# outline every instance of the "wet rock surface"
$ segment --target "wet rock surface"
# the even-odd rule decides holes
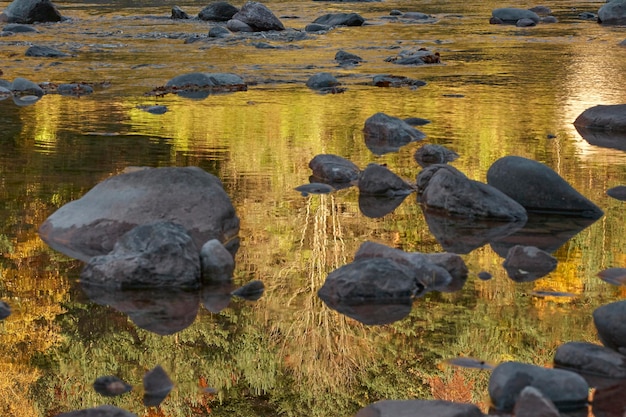
[[[358,412],[355,417],[396,417],[400,416],[423,417],[482,417],[483,415],[479,408],[473,405],[440,400],[382,400],[369,405]]]
[[[329,154],[321,154],[315,156],[309,163],[314,178],[324,183],[331,184],[342,184],[349,183],[358,179],[362,171],[352,162],[347,159],[337,155]]]
[[[232,19],[235,14],[239,12],[239,8],[227,2],[223,1],[218,1],[210,3],[206,6],[199,12],[198,17],[200,20],[209,21],[213,21],[226,22],[231,19]]]
[[[0,15],[0,22],[19,23],[27,24],[49,22],[59,22],[63,19],[55,4],[48,0],[13,0]]]
[[[584,375],[586,374],[599,377],[623,379],[626,378],[626,357],[609,348],[588,342],[569,342],[559,346],[555,354],[554,361],[555,367],[571,370]]]
[[[626,315],[626,301],[619,301],[607,304],[598,307],[593,313],[593,321],[598,332],[598,336],[603,345],[622,354],[626,354],[626,324],[623,319]]]
[[[360,193],[368,195],[374,195],[391,197],[411,194],[414,190],[413,186],[406,181],[399,177],[384,166],[371,163],[362,172],[358,181],[358,186]]]
[[[516,245],[510,249],[503,264],[506,271],[510,278],[517,282],[530,282],[542,277],[553,271],[557,265],[557,259],[548,253],[532,246],[528,246]]]
[[[365,122],[363,131],[366,145],[374,154],[379,155],[397,151],[402,147],[412,142],[421,140],[425,138],[424,134],[407,123],[402,119],[379,112],[368,118]]]

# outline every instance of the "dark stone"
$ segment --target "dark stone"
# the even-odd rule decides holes
[[[260,3],[252,1],[247,1],[239,11],[232,16],[232,19],[241,21],[250,26],[255,32],[262,31],[269,31],[273,30],[277,31],[281,31],[285,29],[284,25],[282,23],[267,7]]]
[[[171,287],[182,288],[187,287],[194,288],[200,285],[201,272],[199,252],[191,237],[182,226],[169,222],[157,222],[137,226],[120,237],[109,254],[91,257],[81,274],[81,280],[89,284],[100,285],[120,289]]]
[[[329,30],[333,27],[326,25],[316,23],[312,23],[305,26],[305,31],[308,32],[320,32]]]
[[[512,8],[500,8],[492,10],[492,17],[499,19],[503,22],[507,24],[515,24],[521,19],[529,19],[535,23],[535,24],[539,23],[540,19],[539,15],[532,11],[526,9]]]
[[[97,378],[94,382],[93,386],[95,391],[101,395],[111,397],[118,396],[131,391],[133,387],[119,378],[115,376],[103,376]]]
[[[422,140],[427,136],[408,124],[401,119],[381,113],[377,113],[365,120],[364,130],[365,144],[374,154],[379,155],[399,150],[402,147],[412,142]]]
[[[155,407],[159,405],[167,396],[174,386],[173,383],[167,374],[159,364],[156,367],[146,373],[143,378],[144,394],[144,405]]]
[[[13,23],[15,24],[8,24],[3,27],[2,31],[4,32],[23,33],[34,32],[38,32],[37,29],[29,25],[21,24]]]
[[[598,333],[598,337],[603,345],[626,356],[626,322],[623,317],[626,317],[626,300],[623,300],[599,306],[593,313],[593,320]]]
[[[402,15],[402,18],[416,20],[425,20],[432,19],[432,16],[429,15],[424,13],[418,12],[407,12]]]
[[[398,65],[414,65],[437,64],[441,63],[440,56],[439,52],[433,52],[428,50],[420,49],[418,50],[407,50],[403,51],[397,56],[393,57],[389,57],[384,60],[387,62],[391,62]]]
[[[172,7],[171,14],[171,19],[178,19],[185,20],[190,18],[188,14],[178,6],[177,7],[176,5]]]
[[[521,392],[515,404],[514,411],[515,417],[560,417],[560,413],[551,400],[547,398],[537,389],[531,386],[526,386]]]
[[[444,147],[444,146],[432,144],[426,144],[422,146],[415,152],[414,157],[415,161],[422,167],[426,167],[435,164],[444,164],[458,159],[459,155],[455,152]]]
[[[506,362],[497,366],[492,372],[489,382],[489,394],[496,410],[507,412],[512,411],[519,396],[523,389],[529,386],[536,388],[561,411],[575,410],[586,406],[589,392],[589,387],[586,381],[580,375],[566,370],[545,368],[533,365],[515,362]]]
[[[214,26],[209,30],[208,35],[210,38],[226,38],[232,36],[232,34],[226,27],[220,26]]]
[[[362,58],[354,54],[346,52],[347,51],[340,50],[335,54],[335,58],[334,59],[341,65],[356,65],[364,61]]]
[[[577,128],[592,130],[605,131],[615,133],[626,133],[626,104],[619,104],[617,105],[598,105],[585,110],[575,119],[574,124]],[[607,5],[616,3],[615,2],[607,3]]]
[[[226,22],[231,19],[232,19],[235,14],[239,12],[238,8],[225,1],[219,1],[217,2],[213,2],[206,6],[199,12],[198,17],[200,20],[207,21],[219,21]]]
[[[516,26],[519,27],[529,27],[536,26],[537,22],[534,21],[534,20],[527,18],[522,18],[524,19],[520,19],[516,22]]]
[[[326,72],[318,73],[310,77],[306,83],[307,87],[314,90],[323,90],[333,88],[339,86],[340,82],[331,74]]]
[[[583,13],[578,14],[578,18],[584,20],[592,20],[596,21],[598,18],[597,14],[590,12],[581,12]]]
[[[580,136],[587,141],[591,145],[613,149],[617,149],[622,151],[626,151],[626,132],[624,131],[603,130],[597,129],[589,129],[575,125],[575,127]]]
[[[300,192],[302,196],[306,197],[310,194],[327,194],[335,190],[335,188],[327,184],[321,183],[311,183],[305,184],[299,186],[294,189]]]
[[[233,257],[229,251],[224,247],[218,239],[213,239],[206,242],[202,247],[200,251],[200,259],[202,270],[202,284],[212,284],[224,282],[229,282],[232,278],[235,265]]]
[[[10,3],[4,11],[3,14],[8,23],[19,23],[26,24],[52,22],[58,22],[64,19],[63,18],[53,3],[48,0],[15,0]]]
[[[526,158],[515,156],[506,156],[495,161],[487,172],[487,183],[501,191],[520,204],[528,211],[578,216],[596,219],[603,215],[602,210],[597,206],[578,192],[553,170],[541,163]]]
[[[626,380],[613,380],[605,381],[606,385],[598,386],[593,394],[592,411],[594,417],[623,417],[626,413],[626,395],[623,394],[626,392]]]
[[[434,210],[454,216],[465,217],[473,219],[488,219],[502,221],[525,222],[527,218],[526,210],[522,206],[500,191],[486,184],[468,179],[465,175],[452,166],[443,164],[436,164],[424,169],[418,174],[417,183],[419,201],[430,210]]]
[[[445,417],[483,417],[483,413],[474,404],[459,403],[441,400],[382,400],[369,405],[359,410],[355,417]]]
[[[414,190],[413,186],[399,177],[384,166],[372,163],[371,162],[361,174],[358,183],[358,187],[361,194],[391,197],[404,195],[405,196],[413,192]]]
[[[166,113],[168,110],[167,106],[163,105],[139,105],[141,106],[137,106],[137,108],[151,114],[157,115],[161,115]]]
[[[482,271],[477,274],[477,275],[480,280],[485,281],[489,280],[492,278],[492,274],[486,271]]]
[[[426,82],[419,80],[409,78],[404,76],[386,75],[377,75],[373,77],[373,84],[378,87],[404,87],[406,86],[414,88],[420,87],[426,85]]]
[[[600,377],[626,379],[626,357],[606,347],[586,342],[568,342],[558,347],[555,354],[554,361],[555,367],[567,369],[584,375],[586,374]]]
[[[319,17],[315,19],[312,23],[333,27],[334,26],[362,26],[366,20],[357,13],[330,13]]]
[[[165,87],[174,90],[178,95],[189,98],[205,98],[214,93],[220,93],[236,91],[243,91],[247,90],[247,85],[240,76],[230,73],[190,73],[175,77],[167,82]]]
[[[41,97],[44,95],[44,91],[38,84],[23,78],[19,77],[14,79],[13,83],[11,85],[10,90],[20,95],[33,95],[37,97]]]
[[[358,180],[361,173],[360,169],[352,162],[340,156],[329,154],[318,154],[309,162],[309,166],[312,170],[314,177],[327,184],[342,183],[349,183],[353,181]]]
[[[621,201],[626,201],[626,186],[621,185],[623,186],[616,186],[611,188],[606,191],[606,194],[611,197]]]
[[[239,246],[239,221],[229,197],[225,192],[219,179],[197,167],[166,167],[138,169],[109,178],[97,185],[80,199],[69,203],[60,208],[45,221],[39,229],[40,236],[51,247],[69,256],[86,262],[93,256],[108,254],[122,235],[138,225],[159,221],[169,221],[182,225],[192,237],[197,247],[201,247],[207,240],[218,239],[234,254]]]
[[[56,415],[56,417],[137,417],[137,415],[129,412],[120,408],[110,405],[102,405],[102,406],[63,413]]]
[[[602,5],[598,11],[598,22],[603,24],[612,25],[622,25],[626,24],[626,0],[614,0],[606,2],[604,5]]]
[[[518,245],[512,247],[509,251],[503,265],[509,277],[517,282],[531,282],[546,275],[556,269],[557,263],[557,259],[550,255],[550,254],[532,246],[524,246]]]
[[[237,19],[232,19],[227,22],[227,29],[228,29],[233,32],[254,32],[255,30],[251,26],[244,22]]]
[[[541,5],[539,5],[537,6],[531,7],[529,10],[539,15],[548,15],[552,13],[551,9],[549,7]]]
[[[256,301],[261,297],[264,292],[265,287],[262,281],[258,280],[254,280],[249,282],[243,286],[233,291],[231,294],[238,297],[251,301]]]
[[[406,198],[409,194],[403,194],[389,197],[385,195],[382,196],[378,195],[369,195],[360,193],[358,198],[359,208],[362,214],[371,218],[380,218],[394,211]]]
[[[11,310],[9,305],[5,302],[0,300],[0,320],[2,320],[10,316],[11,314]]]
[[[618,267],[614,268],[609,268],[602,271],[597,274],[602,280],[611,284],[620,286],[626,284],[626,268],[621,268]]]
[[[431,121],[427,119],[416,117],[411,117],[409,118],[405,118],[404,121],[408,124],[412,126],[420,126],[425,125],[431,123]]]
[[[95,91],[93,89],[90,85],[77,83],[73,83],[71,84],[62,84],[58,85],[57,90],[60,95],[69,96],[77,96],[75,97],[91,94]]]
[[[550,24],[553,23],[558,23],[558,19],[556,17],[552,16],[546,16],[541,18],[541,22],[544,23]]]

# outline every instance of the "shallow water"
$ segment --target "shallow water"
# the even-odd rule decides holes
[[[549,5],[560,23],[527,28],[488,25],[492,8],[507,6],[493,1],[479,3],[389,1],[378,3],[279,2],[264,3],[278,16],[295,15],[300,18],[281,19],[287,28],[300,29],[325,12],[358,12],[372,24],[358,28],[342,28],[290,42],[255,35],[224,42],[183,42],[188,36],[207,34],[208,22],[168,20],[171,5],[153,2],[57,3],[62,14],[73,21],[38,27],[40,33],[0,37],[0,67],[7,81],[21,76],[37,82],[89,82],[98,84],[94,94],[77,98],[50,94],[31,106],[18,107],[9,99],[0,102],[0,194],[4,203],[0,208],[0,298],[10,304],[14,313],[0,324],[0,408],[2,415],[49,416],[64,411],[111,403],[143,416],[237,415],[348,416],[369,403],[384,398],[435,398],[474,402],[486,411],[488,370],[450,366],[449,359],[461,356],[496,364],[508,359],[550,366],[556,347],[572,339],[598,342],[590,315],[597,306],[623,298],[625,290],[600,280],[598,271],[626,265],[625,203],[606,196],[606,189],[626,183],[626,151],[592,145],[579,135],[571,123],[586,107],[626,102],[624,27],[606,27],[576,18],[581,11],[596,12],[602,2],[557,1]],[[409,317],[384,326],[367,326],[327,308],[315,295],[329,272],[349,262],[362,242],[372,240],[409,251],[443,252],[412,194],[392,213],[376,220],[360,213],[357,189],[304,197],[292,189],[309,181],[308,162],[319,153],[335,153],[364,167],[371,162],[381,163],[413,182],[420,169],[412,157],[420,142],[378,158],[364,146],[363,121],[378,111],[398,117],[423,117],[433,122],[418,128],[427,135],[424,142],[445,145],[461,156],[452,164],[472,178],[483,182],[489,165],[504,155],[521,155],[547,164],[603,209],[606,215],[556,247],[557,270],[530,284],[511,281],[501,266],[503,259],[489,243],[463,255],[471,274],[462,291],[429,294],[415,301]],[[201,294],[163,295],[141,300],[90,299],[77,281],[82,265],[48,248],[38,237],[37,228],[56,208],[79,197],[100,181],[130,166],[182,166],[197,165],[221,178],[241,218],[241,242],[234,279],[237,286],[256,278],[265,282],[266,292],[256,303],[233,299],[227,308]],[[172,95],[145,95],[174,76],[193,71],[237,73],[249,83],[248,91],[191,100]],[[142,374],[160,363],[177,386],[159,408],[142,406]],[[441,52],[442,65],[404,68],[384,61],[405,48],[426,47]],[[97,394],[91,385],[98,376],[115,374],[136,387],[130,394],[110,400]],[[341,94],[318,95],[304,85],[309,76],[324,70],[335,74],[348,90]],[[372,75],[389,73],[424,80],[428,85],[416,89],[371,87]],[[169,335],[159,335],[149,317],[124,314],[136,305],[155,309],[164,322],[184,329]],[[429,13],[439,18],[436,23],[421,24],[387,20],[391,9]],[[32,58],[23,56],[29,44],[44,44],[74,55],[67,58]],[[339,48],[360,55],[366,62],[354,68],[338,68],[333,59]],[[137,106],[165,104],[167,113],[153,116]],[[203,7],[189,2],[177,4],[193,16]],[[280,49],[256,49],[260,40]],[[484,281],[476,276],[483,270],[494,276]]]

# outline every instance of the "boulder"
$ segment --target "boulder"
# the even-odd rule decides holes
[[[305,26],[305,32],[321,32],[330,30],[332,27],[328,25],[325,25],[316,23],[312,23]]]
[[[598,11],[598,22],[603,24],[614,25],[622,25],[626,24],[626,0],[611,0],[613,1],[608,1],[603,5],[602,5]]]
[[[626,133],[626,104],[620,104],[616,105],[598,105],[585,110],[575,119],[574,124],[577,128],[592,130],[620,133]],[[612,3],[608,3],[605,5],[614,4]]]
[[[110,405],[103,405],[98,407],[62,413],[55,416],[58,417],[137,417],[137,415],[129,412],[120,408]]]
[[[244,22],[241,21],[236,19],[232,19],[228,21],[226,26],[230,31],[235,32],[253,32],[256,30],[249,25]]]
[[[626,379],[626,357],[606,347],[586,342],[568,342],[558,347],[555,354],[554,361],[555,367],[562,368],[574,371],[578,373],[608,378],[613,378]]]
[[[422,167],[426,167],[435,164],[445,164],[458,159],[459,155],[455,152],[441,145],[431,144],[425,144],[418,149],[414,154],[415,161]]]
[[[603,215],[603,211],[597,206],[578,192],[552,169],[545,165],[536,161],[517,156],[506,156],[495,161],[487,172],[487,181],[489,185],[501,191],[520,204],[528,211],[578,216],[596,219]]]
[[[44,95],[44,91],[38,84],[23,78],[19,77],[14,79],[11,85],[10,89],[12,92],[21,96],[24,95],[32,95],[37,97],[41,97]]]
[[[606,192],[607,195],[615,199],[622,201],[626,201],[626,186],[622,185],[618,186],[616,186],[609,189]]]
[[[199,12],[198,17],[200,20],[207,21],[219,21],[226,22],[231,19],[232,19],[235,14],[239,12],[238,8],[225,1],[217,1],[210,4],[206,6]]]
[[[33,45],[26,50],[25,55],[31,57],[41,57],[52,58],[67,57],[71,55],[50,47],[37,45]]]
[[[342,66],[346,66],[357,65],[364,61],[363,59],[357,55],[341,50],[335,54],[334,59]]]
[[[519,27],[529,27],[536,26],[537,23],[533,20],[528,18],[522,18],[524,19],[520,19],[516,22],[516,26]]]
[[[320,182],[330,184],[343,184],[358,180],[361,173],[360,169],[352,162],[342,157],[331,154],[318,154],[309,163],[309,167],[312,169],[313,177]]]
[[[247,91],[247,85],[241,77],[235,74],[229,73],[188,73],[173,78],[166,83],[165,89],[176,93],[181,96],[189,98],[206,98],[209,94],[239,91]]]
[[[281,31],[285,29],[284,25],[282,23],[267,7],[260,3],[252,1],[247,1],[239,11],[232,16],[232,20],[237,20],[243,22],[251,27],[255,32],[264,31],[269,31],[273,30],[277,31]]]
[[[479,408],[472,404],[454,402],[439,400],[382,400],[369,405],[358,411],[355,417],[449,417],[482,417],[483,415]]]
[[[374,154],[379,155],[399,150],[402,147],[412,142],[424,139],[427,136],[401,119],[391,116],[379,112],[370,117],[365,122],[363,133],[364,131],[365,144]]]
[[[200,251],[200,258],[202,270],[202,282],[206,284],[226,282],[231,281],[235,265],[233,257],[229,251],[224,247],[220,241],[216,239],[212,239],[204,244]]]
[[[512,411],[523,389],[529,386],[536,388],[561,411],[573,410],[586,407],[590,388],[584,378],[576,373],[564,370],[545,368],[529,364],[514,362],[506,362],[497,366],[492,372],[489,382],[488,390],[493,404],[496,410],[506,412]]]
[[[219,239],[231,253],[235,253],[238,247],[239,220],[232,204],[219,179],[197,167],[165,167],[140,169],[111,177],[97,185],[81,198],[65,205],[52,214],[39,228],[40,237],[54,249],[74,258],[87,261],[93,256],[108,254],[122,235],[138,225],[159,221],[169,221],[182,225],[193,239],[198,248],[211,239]]]
[[[98,285],[120,289],[171,287],[199,287],[201,274],[200,261],[198,249],[183,226],[169,222],[156,222],[137,226],[126,233],[117,241],[112,251],[108,255],[95,256],[90,259],[81,273],[81,280],[89,284]]]
[[[593,313],[593,320],[598,333],[598,336],[603,345],[626,356],[626,322],[623,317],[626,317],[626,300],[623,300],[603,305],[597,308]]]
[[[357,13],[330,13],[319,17],[315,19],[312,23],[331,27],[336,26],[362,26],[366,20]]]
[[[49,0],[13,0],[7,7],[0,16],[0,22],[31,24],[34,23],[57,22],[63,20],[63,18],[53,3]]]
[[[514,417],[560,417],[560,413],[551,400],[547,398],[537,389],[531,386],[526,386],[521,392],[515,404],[514,411]]]
[[[500,20],[504,23],[509,24],[515,24],[521,19],[528,19],[532,21],[536,24],[540,22],[540,18],[538,14],[530,10],[517,8],[512,8],[509,7],[505,8],[500,8],[492,10],[492,17]]]
[[[144,405],[150,407],[156,407],[165,399],[174,386],[173,383],[163,368],[159,365],[150,370],[143,376],[144,398]]]
[[[548,253],[541,250],[533,246],[529,246],[515,245],[509,250],[503,265],[509,277],[517,282],[530,282],[542,277],[553,271],[557,265],[557,259]]]
[[[315,74],[308,79],[306,83],[307,87],[314,90],[322,91],[335,88],[340,85],[340,82],[331,74],[327,72],[323,72]]]
[[[176,5],[172,7],[171,14],[171,19],[178,20],[176,19],[185,20],[190,18],[188,14],[178,6],[177,7]]]
[[[220,26],[214,26],[209,29],[208,36],[211,38],[224,38],[232,36],[232,33],[226,27]]]
[[[413,186],[392,172],[386,167],[378,164],[370,163],[362,173],[358,182],[358,186],[360,193],[368,195],[376,195],[390,197],[408,195],[414,191]]]
[[[518,203],[494,187],[469,179],[454,167],[443,164],[435,164],[422,170],[417,177],[418,199],[427,209],[446,213],[450,215],[475,219],[488,219],[500,221],[506,221],[525,222],[527,218],[526,210]]]

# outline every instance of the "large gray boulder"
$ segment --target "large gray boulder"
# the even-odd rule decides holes
[[[626,0],[611,0],[613,1],[608,1],[603,5],[600,8],[598,12],[598,22],[604,24],[618,25],[622,25],[626,24]]]
[[[57,414],[56,417],[137,417],[136,415],[120,408],[110,405],[103,405],[98,407],[86,409],[79,410]]]
[[[41,97],[44,95],[44,90],[37,84],[31,81],[20,77],[14,79],[9,88],[14,94],[22,96],[25,95],[31,95]]]
[[[91,258],[81,273],[81,280],[87,283],[120,289],[141,288],[176,287],[199,287],[201,274],[199,250],[187,232],[182,226],[169,222],[157,222],[137,226],[122,236],[116,243],[112,251],[106,255],[96,256]]]
[[[598,105],[585,110],[575,119],[574,124],[577,128],[610,132],[626,132],[626,104],[619,104],[617,105]],[[606,4],[607,6],[616,2]],[[617,2],[621,4],[626,4],[626,3]]]
[[[414,191],[413,186],[395,174],[386,167],[378,164],[370,163],[362,172],[358,182],[358,186],[360,193],[367,195],[375,195],[391,197],[397,196],[408,195]]]
[[[382,400],[369,405],[358,411],[355,417],[482,417],[483,415],[479,408],[472,404],[454,402],[439,400]]]
[[[486,184],[469,179],[454,167],[444,164],[435,164],[422,170],[417,177],[418,199],[427,209],[445,213],[455,216],[479,219],[488,219],[500,221],[526,221],[527,217],[526,210],[519,204],[499,190]]]
[[[427,136],[401,119],[379,112],[370,117],[365,122],[363,133],[364,131],[365,144],[374,154],[379,155],[399,150],[402,147],[412,142],[424,139]]]
[[[252,1],[247,1],[239,11],[232,16],[232,20],[237,20],[243,22],[249,26],[255,31],[269,31],[273,30],[277,31],[281,31],[285,29],[284,25],[282,23],[267,7],[260,3]]]
[[[0,15],[0,22],[17,23],[30,24],[34,23],[57,22],[63,20],[63,18],[53,3],[49,0],[14,0]]]
[[[319,17],[314,20],[312,23],[331,27],[336,26],[362,26],[366,20],[363,17],[356,13],[330,13]]]
[[[593,313],[593,320],[598,333],[598,336],[603,345],[626,356],[626,320],[623,319],[626,317],[626,300],[623,300],[603,305],[597,308]]]
[[[487,183],[501,191],[520,204],[528,211],[578,216],[597,219],[603,215],[603,211],[592,202],[582,195],[554,171],[546,165],[533,160],[517,156],[506,156],[495,161],[487,172]]]
[[[511,24],[517,24],[518,21],[522,19],[528,19],[532,21],[536,24],[540,22],[540,18],[538,14],[532,11],[525,9],[506,7],[508,8],[500,8],[492,10],[492,18],[498,19],[504,23]]]
[[[568,342],[558,347],[555,354],[554,361],[555,367],[567,369],[583,374],[608,378],[613,378],[626,379],[626,357],[606,347],[586,342]]]
[[[331,184],[347,184],[353,181],[358,180],[361,173],[360,169],[352,162],[340,156],[331,154],[318,154],[309,163],[313,176],[316,181]]]
[[[61,207],[44,222],[39,229],[40,237],[54,249],[74,258],[87,261],[93,256],[104,255],[110,252],[119,238],[135,226],[160,221],[168,221],[184,226],[198,248],[211,239],[219,239],[232,254],[238,249],[239,219],[236,215],[234,208],[219,179],[197,167],[165,167],[140,169],[111,177],[98,184],[82,197]]]
[[[223,21],[225,22],[231,19],[235,14],[239,12],[238,8],[225,1],[217,1],[210,4],[206,6],[199,12],[198,17],[200,20],[209,21]]]
[[[566,370],[545,368],[529,364],[514,362],[506,362],[497,366],[492,372],[489,382],[488,390],[493,404],[496,410],[507,412],[512,411],[522,390],[528,386],[532,386],[538,390],[556,406],[560,411],[571,410],[586,407],[589,393],[589,386],[583,377],[575,373]]]

